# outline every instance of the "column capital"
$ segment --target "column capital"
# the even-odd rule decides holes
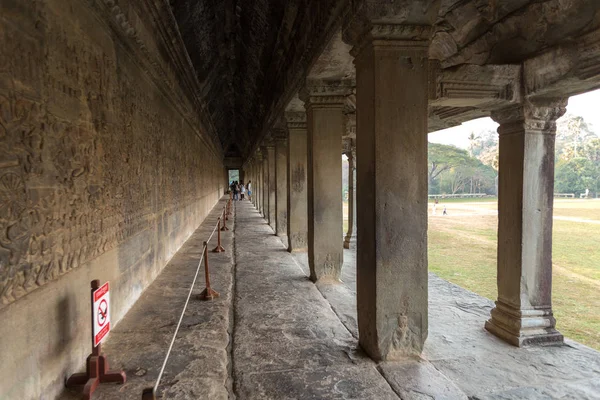
[[[274,146],[275,144],[273,139],[272,138],[268,138],[270,139],[263,141],[263,143],[260,147],[261,150],[263,154],[263,156],[267,156],[270,148],[271,149],[275,147]]]
[[[355,81],[350,79],[336,80],[328,80],[308,79],[305,85],[299,92],[300,99],[305,102],[305,106],[307,109],[312,106],[317,104],[322,105],[344,106],[347,96],[352,94]]]
[[[307,121],[306,112],[303,111],[299,112],[293,111],[285,112],[285,118],[287,122],[288,129],[307,129]]]
[[[520,104],[491,112],[492,119],[501,125],[498,130],[499,135],[515,133],[519,131],[525,130],[531,133],[552,134],[556,134],[556,120],[565,114],[568,99],[561,98],[557,99],[553,99],[533,100],[527,99]]]
[[[427,48],[433,31],[432,26],[437,18],[440,4],[440,0],[391,0],[384,2],[380,0],[351,0],[349,16],[343,23],[343,40],[353,46],[352,55],[356,56],[365,45],[374,41],[383,40],[378,44],[387,45],[399,45],[398,41],[402,42],[411,47],[418,47],[421,41],[423,47]]]
[[[277,142],[283,142],[287,141],[288,137],[288,133],[287,129],[279,128],[271,130],[271,135],[274,141]]]

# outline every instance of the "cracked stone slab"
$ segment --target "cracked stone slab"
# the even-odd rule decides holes
[[[384,376],[396,393],[398,393],[403,400],[422,400],[426,399],[447,400],[468,400],[466,394],[459,389],[455,384],[441,373],[431,364],[425,361],[416,359],[408,359],[404,361],[380,363],[380,369]]]

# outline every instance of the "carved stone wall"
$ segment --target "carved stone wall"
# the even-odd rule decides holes
[[[31,327],[24,319],[35,318],[34,313],[21,314],[20,303],[50,284],[58,292],[67,285],[77,305],[68,322],[85,330],[89,317],[87,308],[78,303],[89,297],[88,278],[95,277],[117,281],[113,318],[120,318],[199,224],[221,195],[225,184],[222,154],[195,114],[192,97],[182,89],[182,66],[172,65],[175,49],[170,49],[169,58],[162,58],[160,50],[177,42],[165,40],[163,21],[150,20],[148,9],[155,6],[154,0],[1,0],[0,5],[0,318],[7,327],[0,331],[0,359],[13,361],[1,367],[0,398],[40,398],[39,393],[49,386],[61,387],[60,370],[52,376],[35,375],[36,384],[12,386],[10,369],[31,356],[31,342],[20,350],[20,336],[28,338]],[[84,362],[72,360],[89,350],[89,339],[77,333],[63,350],[59,362]],[[40,341],[67,340],[55,335],[64,321],[59,320],[40,336]],[[58,308],[51,292],[50,296],[40,300],[36,307]],[[73,271],[91,269],[87,274],[80,274],[84,287],[75,287]]]

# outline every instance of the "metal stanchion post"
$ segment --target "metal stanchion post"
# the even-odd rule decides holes
[[[226,214],[226,213],[224,210],[225,216],[225,217],[223,221],[223,226],[218,230],[221,231],[228,231],[229,229],[226,224],[227,219]]]
[[[219,297],[219,293],[213,290],[210,286],[209,268],[208,257],[208,251],[207,249],[208,243],[204,242],[204,254],[205,276],[206,287],[203,291],[198,297],[202,300],[212,300],[215,298]]]
[[[212,251],[212,252],[219,253],[226,251],[225,250],[221,244],[221,216],[218,220],[217,234],[218,242],[217,247],[215,247]]]

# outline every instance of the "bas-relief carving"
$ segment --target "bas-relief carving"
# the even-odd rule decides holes
[[[342,253],[336,253],[332,254],[328,253],[326,254],[315,254],[315,268],[319,273],[319,279],[322,277],[337,277],[341,269],[342,263]]]
[[[302,249],[307,247],[308,240],[307,237],[307,233],[293,233],[291,237],[291,242],[294,250],[295,249]]]
[[[138,233],[155,227],[162,218],[199,202],[206,193],[217,190],[220,164],[198,137],[158,93],[132,61],[121,60],[118,72],[113,54],[102,50],[116,46],[111,40],[99,47],[81,30],[48,13],[44,25],[44,41],[34,42],[30,36],[9,34],[10,25],[0,18],[0,166],[0,308],[44,284],[112,249]]]

